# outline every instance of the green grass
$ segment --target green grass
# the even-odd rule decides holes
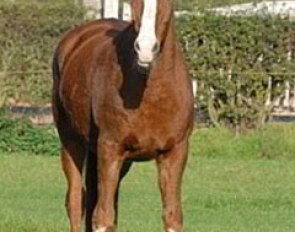
[[[192,156],[198,156],[215,158],[222,157],[226,158],[253,159],[261,158],[268,159],[295,160],[295,142],[294,144],[295,127],[295,123],[269,123],[262,127],[237,136],[233,133],[225,128],[206,128],[195,131],[191,138]]]
[[[185,212],[185,232],[289,232],[294,231],[295,225],[294,217],[295,213],[295,160],[284,159],[272,160],[252,158],[246,159],[235,157],[204,157],[195,155],[190,157],[185,177],[183,189],[183,201]],[[20,232],[58,232],[69,231],[68,224],[64,207],[65,182],[61,171],[58,157],[27,156],[22,154],[9,155],[1,153],[0,158],[1,167],[0,182],[0,232]],[[153,163],[135,164],[125,180],[121,190],[119,227],[121,232],[157,232],[162,230],[160,199],[156,178],[156,172]]]

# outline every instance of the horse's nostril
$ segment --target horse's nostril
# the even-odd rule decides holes
[[[140,51],[140,47],[138,41],[135,41],[134,46],[135,51],[138,52]]]
[[[156,54],[160,52],[160,43],[158,42],[157,41],[153,47],[152,51],[155,55]]]

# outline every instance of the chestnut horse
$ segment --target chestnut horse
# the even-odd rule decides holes
[[[82,228],[82,218],[85,218],[85,231],[110,232],[116,231],[119,184],[134,161],[155,160],[158,168],[159,182],[163,204],[163,216],[166,232],[182,232],[181,184],[188,153],[188,140],[193,124],[193,93],[184,58],[176,37],[171,0],[133,0],[131,4],[133,19],[131,23],[113,19],[93,21],[77,28],[66,34],[57,47],[53,62],[54,81],[53,96],[53,107],[54,117],[62,145],[62,164],[68,183],[66,204],[72,232],[79,232]]]

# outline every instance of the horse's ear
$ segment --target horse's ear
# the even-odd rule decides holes
[[[136,31],[137,30],[139,30],[140,26],[141,19],[143,12],[144,4],[143,0],[132,0],[131,2],[131,6],[132,20],[134,23]]]
[[[158,23],[157,28],[157,33],[158,39],[160,39],[165,38],[171,25],[173,22],[174,15],[173,6],[174,5],[172,0],[160,0],[158,6],[158,19],[160,23]]]

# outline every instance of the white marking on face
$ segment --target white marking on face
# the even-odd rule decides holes
[[[146,65],[150,64],[154,59],[156,54],[155,53],[154,48],[157,43],[158,45],[158,41],[156,37],[156,26],[157,4],[157,0],[144,0],[144,10],[143,15],[141,21],[141,25],[139,30],[139,34],[136,40],[136,42],[138,46],[136,49],[138,55],[139,61],[139,65],[145,66]]]
[[[105,232],[107,229],[107,227],[102,227],[100,228],[95,230],[95,232]]]
[[[168,228],[168,232],[176,232],[176,231],[170,228],[169,230]]]

